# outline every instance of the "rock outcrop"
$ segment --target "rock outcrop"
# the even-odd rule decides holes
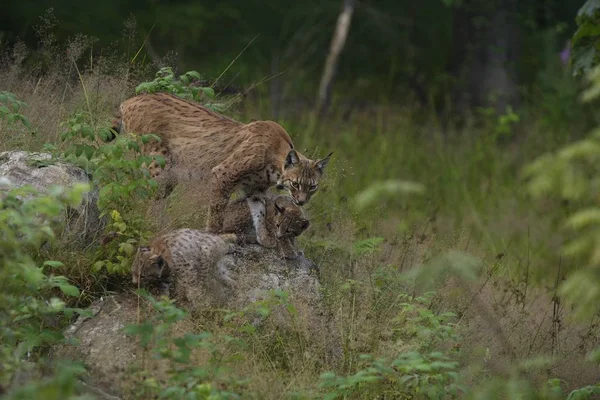
[[[47,153],[33,153],[22,151],[8,151],[0,153],[0,179],[3,183],[1,190],[30,185],[34,187],[42,193],[47,193],[52,186],[72,187],[75,183],[82,183],[91,184],[90,179],[84,170],[71,164],[52,161],[52,156]],[[86,245],[91,243],[97,239],[103,227],[103,223],[99,217],[99,211],[97,206],[98,190],[93,190],[84,196],[83,202],[77,208],[68,208],[64,216],[63,229],[62,235],[72,244]]]
[[[231,258],[229,273],[234,282],[232,289],[209,292],[218,308],[240,310],[251,303],[265,299],[271,290],[281,290],[289,293],[289,300],[297,311],[293,325],[284,307],[273,309],[267,330],[275,326],[279,329],[300,329],[302,336],[319,345],[315,352],[328,347],[335,354],[339,348],[336,330],[331,329],[332,322],[322,300],[317,267],[302,255],[293,261],[282,259],[275,251],[255,245],[235,246],[234,253],[226,256]],[[153,360],[143,352],[136,339],[123,333],[123,327],[145,321],[155,313],[143,298],[138,298],[131,287],[131,292],[103,298],[92,304],[93,317],[81,317],[64,332],[68,338],[77,339],[78,345],[64,345],[55,349],[52,357],[80,361],[87,366],[90,373],[88,384],[119,397],[131,389],[128,377],[134,369],[141,367],[155,376],[168,369],[166,362]],[[180,333],[200,333],[192,317],[179,322],[176,330]],[[258,318],[251,323],[259,328],[262,321]]]

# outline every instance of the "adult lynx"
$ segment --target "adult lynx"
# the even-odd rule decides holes
[[[263,194],[273,185],[286,189],[295,203],[300,206],[306,204],[317,190],[322,175],[332,153],[323,159],[310,160],[295,150],[290,137],[283,127],[272,121],[256,121],[245,124],[218,114],[198,104],[167,93],[156,93],[135,96],[123,102],[113,128],[119,132],[130,132],[138,134],[157,134],[162,141],[145,144],[142,152],[148,155],[161,155],[165,157],[166,163],[164,170],[155,162],[148,166],[151,175],[158,180],[168,193],[181,180],[196,180],[210,182],[208,232],[221,233],[224,217],[223,212],[233,191],[240,189],[248,196],[252,194]]]

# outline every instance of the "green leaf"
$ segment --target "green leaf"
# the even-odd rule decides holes
[[[591,208],[579,211],[572,216],[568,219],[566,225],[571,228],[576,230],[581,229],[587,226],[596,224],[600,224],[600,208]]]
[[[57,150],[58,149],[56,145],[48,143],[45,143],[42,148],[45,151],[49,152],[53,152]]]
[[[184,75],[191,77],[195,78],[195,79],[199,80],[201,79],[201,75],[196,71],[192,70],[193,71],[189,71]]]
[[[132,256],[135,251],[135,250],[134,246],[128,243],[121,243],[119,247],[119,251],[126,254],[128,256]]]
[[[211,99],[215,97],[215,92],[213,88],[209,87],[203,87],[202,90],[205,95]]]
[[[139,146],[136,142],[129,142],[127,146],[129,150],[133,150],[138,153],[142,151],[141,150]]]
[[[85,148],[84,149],[85,155],[88,160],[91,160],[93,157],[96,151],[95,147],[87,145],[83,147]]]
[[[256,333],[256,328],[253,326],[249,324],[245,324],[238,328],[238,331],[242,333],[252,334]]]
[[[98,135],[100,139],[104,142],[107,142],[111,140],[113,136],[113,134],[110,129],[106,128],[103,128],[98,130]]]
[[[587,0],[579,10],[577,14],[576,20],[578,24],[582,24],[586,21],[593,20],[597,19],[600,12],[600,0]]]
[[[382,237],[373,237],[364,240],[358,241],[353,244],[353,252],[357,255],[361,256],[364,255],[371,254],[376,251],[380,244],[383,243],[385,239]]]
[[[150,142],[151,139],[152,141],[152,139],[151,135],[142,135],[141,138],[142,144],[146,144]]]
[[[596,37],[600,35],[600,25],[595,24],[591,23],[585,23],[580,26],[573,36],[572,40],[573,44],[582,39],[590,37]]]
[[[164,157],[160,155],[155,155],[152,157],[161,168],[164,169],[166,164],[166,161]]]
[[[61,262],[59,261],[55,261],[49,260],[43,263],[44,266],[48,266],[52,268],[55,268],[62,267],[65,265]]]
[[[75,297],[79,296],[80,293],[78,288],[70,284],[64,283],[59,285],[60,290],[65,294],[69,296]]]
[[[265,317],[269,315],[270,315],[271,311],[269,308],[263,306],[256,308],[256,312],[262,316]]]
[[[67,193],[66,200],[67,204],[71,206],[71,207],[75,207],[81,204],[83,199],[84,195],[90,191],[90,185],[86,183],[75,183]]]
[[[97,272],[101,270],[105,265],[105,261],[98,261],[93,265],[92,270],[93,272]]]

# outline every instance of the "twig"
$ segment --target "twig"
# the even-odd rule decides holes
[[[121,400],[121,398],[116,396],[111,395],[100,389],[96,387],[90,385],[86,383],[81,380],[77,380],[79,384],[84,387],[88,390],[99,396],[103,399],[110,400]]]

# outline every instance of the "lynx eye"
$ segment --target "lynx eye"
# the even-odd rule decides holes
[[[297,189],[295,190],[299,189],[299,185],[298,182],[294,181],[292,181],[291,184],[292,188]]]
[[[316,191],[318,187],[318,185],[311,185],[309,189],[311,191]]]

